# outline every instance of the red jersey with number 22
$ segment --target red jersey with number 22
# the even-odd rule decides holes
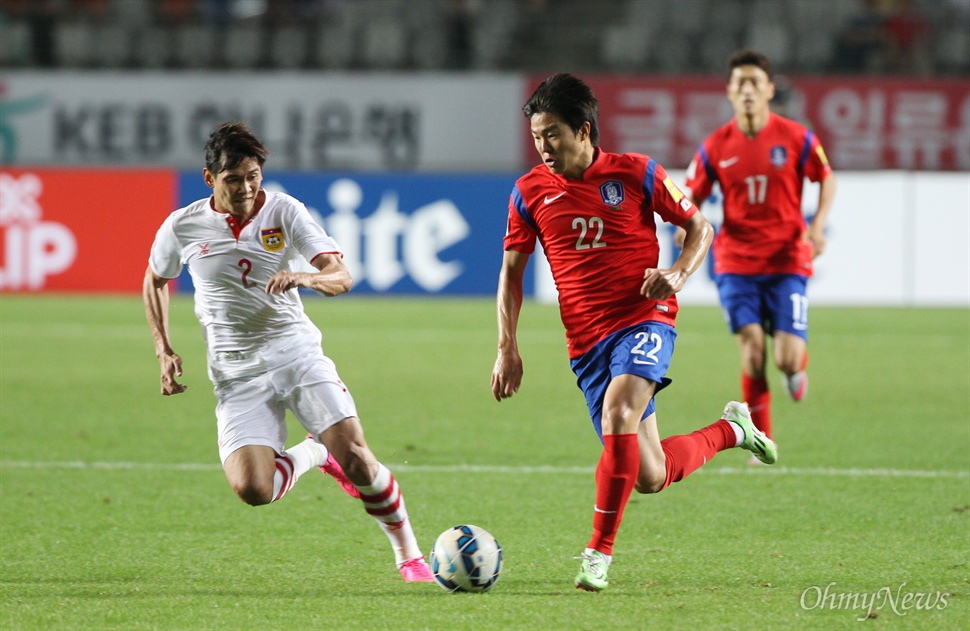
[[[636,154],[612,154],[596,149],[592,163],[580,178],[569,178],[553,173],[544,165],[538,165],[517,181],[510,198],[508,228],[504,241],[505,249],[532,254],[537,238],[549,262],[559,295],[560,313],[566,332],[569,358],[579,357],[606,336],[627,327],[647,321],[657,321],[674,325],[677,309],[676,296],[660,302],[640,295],[644,271],[658,266],[659,257],[655,213],[668,222],[681,225],[697,212],[696,208],[671,181],[662,166],[647,156]]]
[[[697,200],[708,197],[715,182],[719,182],[724,198],[724,222],[715,239],[713,246],[715,273],[756,274],[796,274],[812,276],[813,245],[804,238],[806,227],[801,204],[804,177],[818,183],[832,172],[816,134],[796,122],[771,113],[766,126],[753,138],[748,138],[733,120],[720,128],[704,141],[687,170],[686,186]]]

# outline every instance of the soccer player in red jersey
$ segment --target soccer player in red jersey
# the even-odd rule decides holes
[[[769,385],[766,378],[766,335],[773,336],[773,361],[784,374],[787,391],[796,402],[807,394],[807,341],[808,319],[807,280],[812,274],[813,259],[825,250],[824,232],[835,191],[835,179],[817,136],[804,126],[771,112],[769,105],[775,91],[769,59],[757,52],[743,49],[729,59],[728,97],[734,107],[735,117],[705,140],[688,168],[686,185],[691,199],[699,208],[717,181],[723,194],[724,222],[713,243],[714,268],[720,299],[729,327],[739,340],[743,395],[756,426],[768,436],[772,435]],[[802,213],[803,182],[805,178],[821,183],[817,212],[808,226]]]
[[[720,420],[693,433],[659,440],[654,395],[671,382],[665,375],[671,361],[676,334],[674,325],[678,307],[675,295],[701,263],[713,238],[712,226],[668,177],[664,168],[646,155],[607,153],[598,147],[598,105],[591,89],[577,77],[561,73],[544,80],[523,108],[543,162],[517,181],[510,197],[505,249],[497,293],[498,353],[490,381],[494,397],[500,401],[518,392],[524,371],[516,340],[525,267],[537,240],[541,243],[557,286],[570,363],[586,399],[592,423],[604,446],[597,468],[593,534],[583,554],[575,585],[590,592],[605,589],[615,539],[630,492],[655,493],[684,478],[725,448],[744,447],[769,465],[777,459],[774,443],[755,428],[744,403],[729,402]],[[687,230],[683,251],[670,268],[660,269],[655,214]]]

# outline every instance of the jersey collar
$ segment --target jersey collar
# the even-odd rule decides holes
[[[268,201],[268,193],[261,187],[257,195],[263,194],[263,201],[253,214],[243,223],[239,224],[234,216],[227,212],[216,209],[214,205],[214,196],[210,196],[208,203],[210,210],[219,215],[223,216],[234,237],[237,241],[243,229],[255,219],[266,205]]]

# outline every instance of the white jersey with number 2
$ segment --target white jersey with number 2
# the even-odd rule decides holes
[[[289,195],[262,190],[267,198],[258,213],[240,228],[229,214],[214,210],[210,198],[199,200],[170,214],[156,234],[149,261],[152,271],[161,278],[177,278],[184,264],[188,266],[195,288],[195,312],[203,328],[207,350],[210,377],[214,382],[254,374],[285,363],[306,344],[320,345],[321,334],[306,315],[297,289],[269,295],[264,290],[271,277],[281,270],[298,271],[318,255],[330,253],[342,255],[339,246],[311,216],[303,204]]]

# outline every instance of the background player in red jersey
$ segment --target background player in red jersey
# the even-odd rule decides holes
[[[499,402],[519,391],[524,369],[517,347],[516,330],[522,302],[522,284],[525,267],[538,239],[546,253],[557,288],[571,365],[586,399],[593,425],[605,446],[596,469],[596,497],[592,536],[584,553],[575,586],[594,592],[605,588],[615,539],[630,492],[655,493],[690,474],[723,449],[742,446],[770,465],[777,459],[774,443],[755,428],[744,403],[729,402],[720,420],[691,434],[660,439],[653,395],[671,381],[665,377],[673,353],[678,292],[704,259],[713,235],[711,225],[671,181],[662,166],[643,154],[612,154],[598,149],[598,104],[589,86],[570,74],[556,74],[541,84],[523,108],[543,162],[517,181],[510,198],[505,250],[497,294],[498,352],[491,379],[492,393]],[[659,248],[654,214],[687,230],[681,256],[667,269],[658,268]]]
[[[757,51],[743,50],[730,57],[727,94],[736,116],[705,140],[688,168],[686,186],[693,202],[699,207],[710,194],[713,183],[718,182],[723,193],[724,222],[713,244],[714,267],[720,300],[731,331],[738,337],[741,358],[742,392],[756,426],[771,437],[770,393],[766,376],[766,335],[773,335],[773,360],[785,376],[786,389],[795,401],[803,399],[807,391],[807,340],[808,320],[807,279],[812,273],[812,260],[825,250],[825,226],[835,192],[835,178],[816,135],[802,125],[771,112],[768,106],[775,92],[770,61]],[[817,212],[808,226],[802,213],[803,183],[805,178],[821,183]]]

